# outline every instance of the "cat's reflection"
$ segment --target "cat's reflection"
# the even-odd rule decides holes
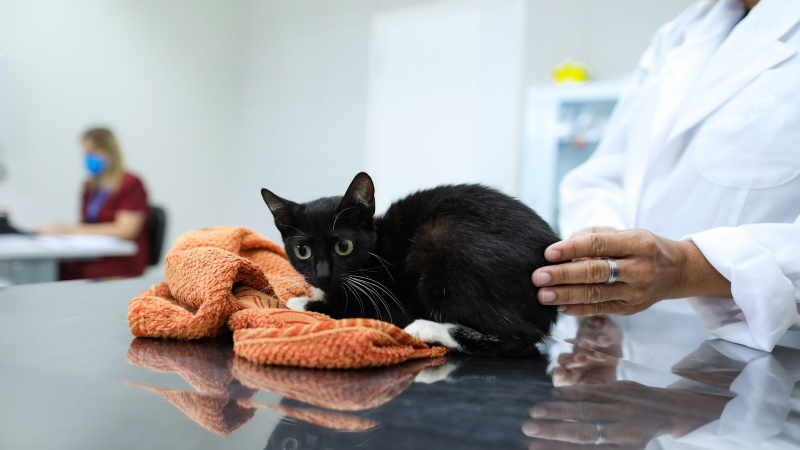
[[[266,446],[266,450],[336,450],[356,448],[366,450],[425,448],[485,449],[490,448],[521,449],[527,448],[527,440],[512,431],[529,410],[528,398],[550,399],[549,393],[552,387],[546,372],[547,362],[545,358],[521,360],[497,359],[459,356],[450,358],[443,364],[426,368],[402,385],[403,390],[390,402],[380,401],[383,389],[367,388],[374,396],[373,405],[364,416],[381,422],[381,426],[359,432],[343,432],[288,418],[281,421],[270,436]],[[313,377],[324,372],[314,371],[305,374],[303,369],[292,369],[292,379]],[[288,407],[298,404],[296,400],[284,398],[280,405]],[[347,372],[355,379],[360,377],[357,371]],[[273,368],[258,366],[265,372],[271,372]],[[242,379],[245,385],[252,386],[246,377]],[[263,380],[271,384],[275,378],[271,377]],[[327,371],[320,380],[330,377]],[[350,385],[357,389],[358,381]],[[364,398],[366,391],[356,396]],[[303,388],[311,394],[312,388]]]

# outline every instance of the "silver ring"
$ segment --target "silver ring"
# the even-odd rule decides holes
[[[603,424],[602,424],[598,422],[591,422],[595,425],[597,432],[597,437],[594,443],[594,445],[600,445],[605,443],[606,441],[606,430]]]
[[[612,284],[618,280],[620,272],[619,266],[616,260],[608,257],[603,258],[608,264],[610,269],[610,275],[608,279],[603,283],[608,285]]]

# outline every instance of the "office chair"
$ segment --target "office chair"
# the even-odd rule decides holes
[[[150,258],[147,265],[152,266],[158,264],[161,258],[163,247],[167,219],[165,210],[161,207],[150,205],[146,225],[151,247]]]

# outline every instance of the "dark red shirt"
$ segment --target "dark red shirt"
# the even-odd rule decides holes
[[[147,267],[150,253],[150,244],[146,228],[144,224],[135,241],[138,246],[138,251],[135,255],[122,257],[106,257],[91,261],[78,261],[61,264],[61,280],[74,279],[116,277],[128,277],[141,275]],[[146,215],[149,209],[146,191],[142,182],[137,176],[126,172],[117,191],[111,193],[101,207],[94,223],[113,222],[117,212],[122,211],[142,212]],[[91,191],[91,185],[88,181],[83,188],[81,216],[83,222],[88,224],[87,209],[92,198],[95,193]]]

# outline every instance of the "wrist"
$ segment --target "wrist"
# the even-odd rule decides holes
[[[694,242],[690,240],[677,242],[681,251],[681,272],[680,281],[676,298],[696,297],[700,296],[707,297],[732,298],[729,281],[720,274],[709,262]]]
[[[687,410],[693,412],[690,414],[675,414],[670,416],[668,420],[667,433],[674,438],[683,436],[707,424],[719,419],[726,405],[732,398],[728,397],[675,390],[670,390],[669,396],[672,410],[676,411]]]

